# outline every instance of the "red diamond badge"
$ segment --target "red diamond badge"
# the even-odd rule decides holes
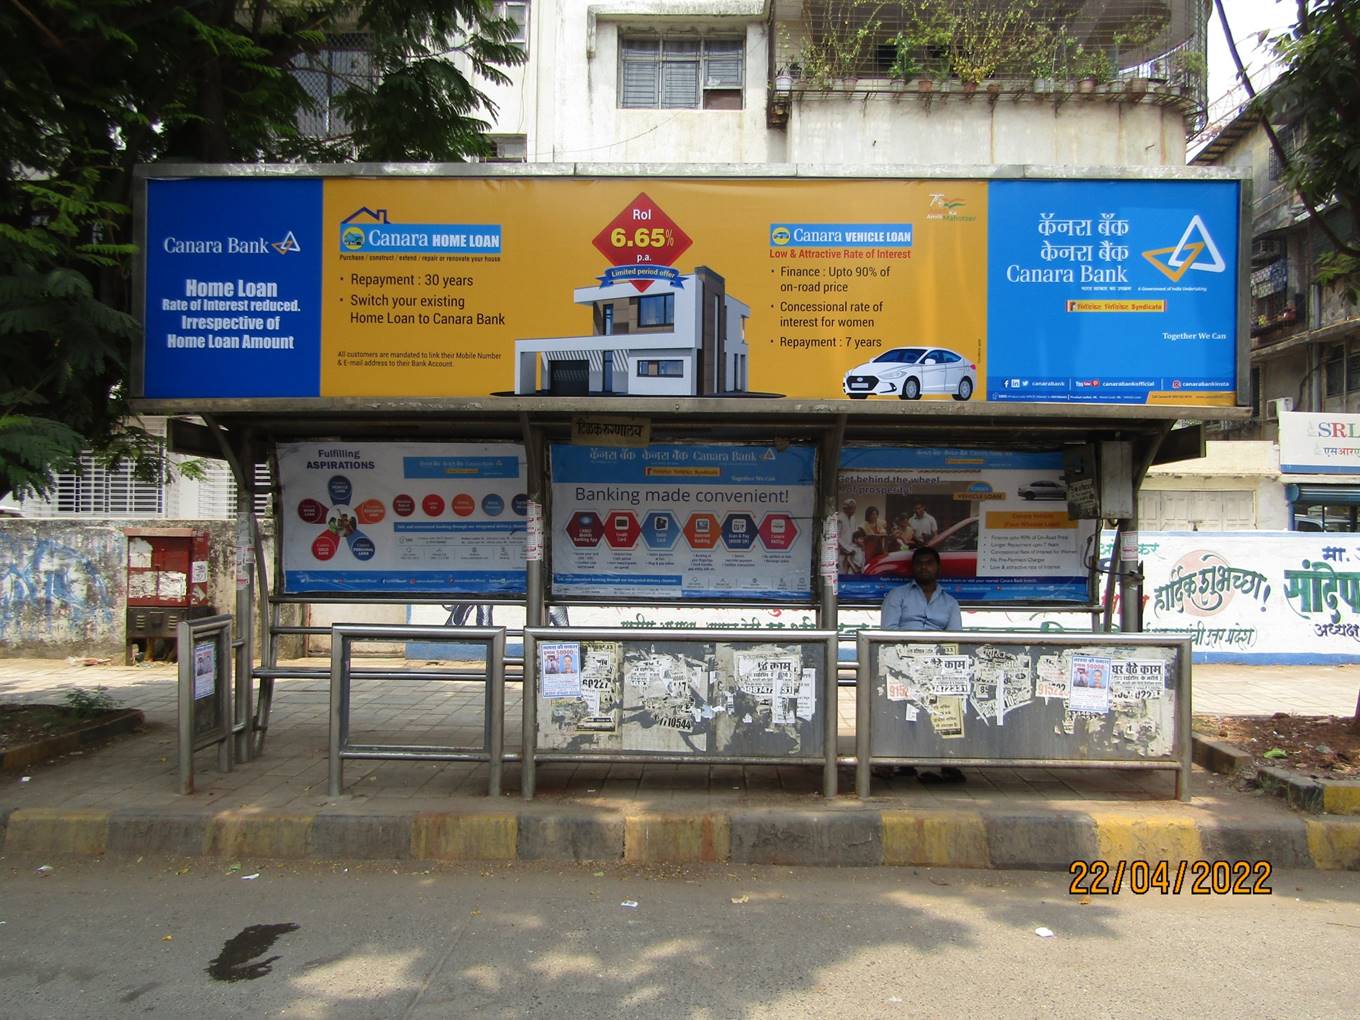
[[[639,291],[645,291],[657,278],[669,278],[675,275],[655,272],[656,267],[675,267],[680,257],[691,246],[692,240],[643,192],[620,212],[593,240],[594,245],[616,269],[606,275],[606,282],[629,281]]]

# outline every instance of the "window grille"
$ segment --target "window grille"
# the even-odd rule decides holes
[[[499,19],[512,21],[515,25],[516,31],[509,41],[527,54],[528,49],[529,3],[521,0],[496,0],[494,7],[495,16]]]
[[[316,105],[314,109],[302,110],[298,113],[299,129],[305,136],[322,139],[343,138],[351,133],[351,129],[334,105],[336,98],[351,86],[369,86],[376,82],[368,45],[368,36],[364,33],[345,33],[329,36],[326,47],[313,54],[299,55],[293,62],[292,73]]]
[[[620,41],[620,106],[627,108],[741,108],[741,91],[744,81],[744,40],[740,38],[705,38],[665,35],[661,36],[623,36]]]

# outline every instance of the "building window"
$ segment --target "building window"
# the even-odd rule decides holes
[[[1285,152],[1287,160],[1292,161],[1297,153],[1303,140],[1303,129],[1298,125],[1288,125],[1277,129],[1276,134],[1282,148]],[[1269,150],[1268,169],[1268,182],[1273,183],[1282,180],[1285,170],[1285,163],[1281,159],[1273,145]]]
[[[674,295],[670,294],[660,295],[644,296],[637,298],[638,318],[639,327],[674,326]]]
[[[529,3],[523,0],[496,0],[494,7],[495,16],[499,19],[512,21],[517,29],[508,41],[516,46],[527,54],[528,45]]]
[[[1327,346],[1324,351],[1324,363],[1325,393],[1327,397],[1339,396],[1345,393],[1345,346],[1341,344],[1333,344]]]
[[[313,102],[313,107],[298,113],[298,127],[304,136],[323,139],[341,138],[351,134],[351,128],[335,108],[334,103],[338,95],[354,86],[371,87],[377,80],[370,58],[367,35],[363,33],[344,33],[328,36],[326,47],[312,54],[301,55],[294,59],[291,71]]]
[[[1352,393],[1360,391],[1360,348],[1352,348],[1346,354],[1346,390]]]
[[[46,499],[30,497],[23,501],[25,512],[35,516],[159,517],[165,514],[165,480],[157,472],[157,477],[146,479],[137,477],[128,463],[121,463],[115,467],[106,466],[88,454],[81,454],[77,470],[55,473],[53,488]]]
[[[668,108],[741,109],[744,66],[744,40],[740,38],[704,38],[666,35],[662,36],[623,36],[620,43],[621,65],[620,70],[619,105],[624,108]]]
[[[487,140],[493,147],[493,153],[481,158],[480,162],[495,163],[525,163],[527,159],[527,139],[525,135],[493,135],[487,136]]]
[[[682,378],[684,374],[684,362],[679,359],[651,359],[647,360],[639,359],[636,363],[636,373],[638,377],[657,377]]]

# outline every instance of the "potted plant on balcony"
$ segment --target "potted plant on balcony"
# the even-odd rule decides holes
[[[860,72],[875,50],[883,26],[877,15],[883,4],[877,0],[831,0],[824,8],[806,9],[803,27],[804,46],[798,56],[806,79],[812,87],[822,89],[852,89]]]

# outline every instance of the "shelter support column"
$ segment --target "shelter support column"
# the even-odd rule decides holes
[[[1117,538],[1118,546],[1113,552],[1118,562],[1120,597],[1120,631],[1126,633],[1133,633],[1142,631],[1142,579],[1141,561],[1137,551],[1138,533],[1138,519],[1136,513],[1133,517],[1119,519]]]
[[[834,543],[836,539],[827,522],[834,522],[838,509],[836,501],[837,477],[846,424],[846,415],[838,415],[831,429],[822,436],[818,480],[818,519],[815,533],[821,534],[821,543],[815,545],[818,561],[815,565],[817,598],[817,620],[819,629],[838,632],[838,581],[834,566],[838,559],[823,548],[829,538]],[[825,797],[834,797],[837,790],[838,697],[839,643],[833,642],[828,668],[827,701],[824,723],[824,736],[827,752],[825,758],[823,782]]]
[[[1126,633],[1142,632],[1143,626],[1143,576],[1138,538],[1138,498],[1142,483],[1150,467],[1157,461],[1157,456],[1173,426],[1169,421],[1156,433],[1146,437],[1135,445],[1132,513],[1119,521],[1115,547],[1112,551],[1112,562],[1117,556],[1120,588],[1120,630]]]
[[[234,761],[248,763],[254,756],[254,707],[252,686],[254,630],[252,624],[253,601],[257,560],[254,549],[257,540],[254,525],[254,479],[246,475],[243,465],[254,463],[248,442],[240,442],[240,449],[233,448],[229,435],[212,416],[204,415],[204,421],[213,433],[232,472],[236,487],[235,568],[236,573],[235,638],[234,722]]]
[[[545,478],[545,440],[542,430],[534,426],[528,414],[520,414],[520,422],[526,457],[527,519],[526,548],[526,599],[525,632],[523,637],[521,767],[521,791],[524,799],[533,799],[535,784],[534,742],[537,729],[536,710],[536,692],[531,681],[534,643],[528,633],[531,628],[543,627],[545,620],[546,577],[544,563],[547,554],[546,543],[549,488]]]
[[[540,627],[544,625],[544,616],[546,577],[544,567],[546,544],[547,486],[545,482],[544,433],[532,424],[527,414],[521,414],[520,419],[526,458],[527,517],[526,546],[526,627]]]

